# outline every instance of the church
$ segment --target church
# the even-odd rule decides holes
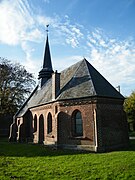
[[[9,141],[39,143],[48,146],[53,146],[62,148],[66,148],[83,150],[87,150],[95,152],[103,152],[125,147],[128,146],[128,141],[129,143],[126,115],[123,109],[124,97],[100,74],[85,58],[60,72],[54,71],[52,67],[52,63],[48,37],[48,32],[47,35],[43,62],[43,66],[39,74],[40,84],[35,88],[29,97],[15,115],[13,119],[13,122],[10,127],[10,134]]]

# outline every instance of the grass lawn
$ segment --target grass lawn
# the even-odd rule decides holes
[[[0,180],[17,179],[25,180],[32,179],[39,179],[44,180],[51,179],[65,179],[69,180],[71,179],[78,180],[83,179],[85,180],[90,179],[95,180],[102,179],[111,180],[118,179],[135,180],[135,140],[131,140],[131,145],[129,148],[122,151],[118,151],[106,153],[99,154],[93,153],[83,153],[75,151],[67,150],[56,150],[48,148],[44,146],[40,145],[9,143],[5,141],[0,141]]]

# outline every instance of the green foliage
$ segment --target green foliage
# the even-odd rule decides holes
[[[26,70],[23,66],[18,63],[10,63],[12,62],[3,58],[0,58],[0,114],[14,114],[17,110],[22,104],[31,91],[33,87],[35,84],[35,82],[32,74],[26,71]]]
[[[127,97],[126,101],[125,99],[124,107],[126,114],[127,112],[128,121],[131,122],[135,122],[135,91],[133,91],[129,97]]]
[[[129,133],[129,137],[135,137],[135,131],[130,131]]]
[[[23,144],[0,142],[0,179],[4,180],[11,179],[41,179],[46,180],[55,179],[74,180],[78,179],[82,180],[93,179],[91,180],[98,179],[107,179],[105,180],[120,179],[131,180],[135,178],[135,173],[134,169],[135,165],[135,141],[132,139],[130,148],[120,151],[98,154],[85,152],[81,152],[68,150],[57,150],[45,147],[41,145]]]

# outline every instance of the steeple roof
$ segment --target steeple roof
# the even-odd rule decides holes
[[[48,37],[48,33],[47,35],[46,42],[44,56],[43,63],[43,67],[41,71],[39,73],[39,78],[37,79],[41,79],[41,87],[46,83],[49,78],[51,78],[51,76],[53,72],[52,64],[50,51]]]
[[[52,71],[52,67],[51,56],[50,51],[48,37],[48,33],[47,35],[45,49],[44,57],[43,64],[43,69],[45,69],[49,71]]]

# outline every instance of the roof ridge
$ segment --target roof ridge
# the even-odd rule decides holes
[[[77,62],[76,63],[71,66],[70,66],[62,71],[60,72],[62,76],[65,72],[66,73],[70,70],[72,69],[73,71],[72,75],[71,75],[69,79],[68,77],[68,81],[67,79],[66,83],[63,84],[63,86],[61,86],[60,93],[58,97],[56,98],[59,99],[64,91],[67,90],[67,87],[70,86],[71,82],[74,81],[75,76],[76,77],[78,70],[80,67],[83,61],[83,60]]]
[[[84,60],[79,60],[79,61],[69,66],[61,71],[59,72],[61,73],[67,70],[72,67],[78,65],[76,64],[82,63],[80,62]]]
[[[73,74],[66,84],[64,86],[62,87],[66,86],[67,83],[68,84],[70,82],[75,75],[79,68],[81,63],[83,63],[81,61],[83,60],[79,61],[72,65],[68,67],[59,73],[61,73],[61,74],[76,66],[77,66]]]
[[[117,98],[121,99],[124,98],[122,94],[118,92],[110,82],[93,66],[88,62],[88,66],[87,66],[91,75],[93,86],[95,90],[97,96],[100,96],[102,94],[102,96]],[[100,86],[101,86],[101,82],[102,84],[102,88]],[[105,92],[104,90],[107,88],[107,89]],[[101,93],[101,88],[102,90],[102,91]]]
[[[87,67],[88,72],[90,72],[88,74],[92,82],[92,84],[94,88],[96,94],[97,96],[97,92],[95,86],[93,82],[93,79],[91,75],[91,72],[88,67],[88,64],[92,66],[93,67],[90,62],[86,59],[84,58],[85,61],[84,61]]]
[[[75,75],[80,67],[81,64],[83,63],[84,59],[78,62],[78,64],[79,64],[74,74]],[[71,80],[73,78],[72,76]],[[77,63],[76,62],[76,64],[77,64]],[[75,65],[75,64],[74,63],[74,65]]]

